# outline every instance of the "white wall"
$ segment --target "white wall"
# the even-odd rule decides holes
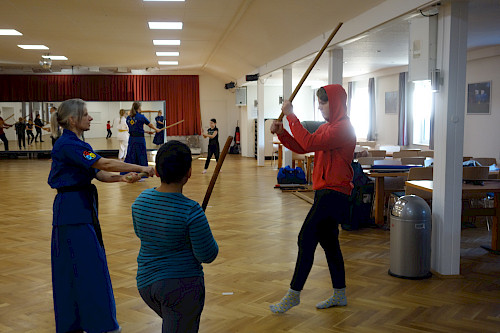
[[[488,57],[468,61],[467,65],[466,80],[467,84],[487,81],[491,81],[491,90],[490,115],[465,114],[465,121],[464,146],[464,156],[483,157],[495,157],[500,164],[500,67],[500,54],[495,56]],[[467,101],[465,101],[466,105],[467,110]]]

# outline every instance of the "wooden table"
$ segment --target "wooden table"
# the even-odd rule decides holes
[[[483,246],[482,247],[495,253],[500,254],[500,230],[498,227],[498,222],[500,218],[500,181],[489,180],[491,181],[484,181],[484,185],[476,185],[464,183],[462,186],[462,195],[466,194],[491,193],[491,192],[495,193],[494,198],[494,208],[474,208],[466,209],[461,213],[465,216],[493,216],[493,220],[491,228],[492,234],[491,248]],[[416,180],[412,181],[406,181],[406,194],[411,194],[415,190],[421,190],[432,193],[433,189],[433,181],[427,180]]]
[[[385,188],[384,179],[386,177],[408,177],[408,171],[399,171],[395,170],[394,172],[380,172],[372,171],[365,173],[370,177],[375,178],[375,187],[374,210],[374,217],[376,225],[383,225],[384,223]]]

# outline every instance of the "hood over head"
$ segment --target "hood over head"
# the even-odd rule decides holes
[[[332,85],[327,85],[323,87],[327,93],[329,104],[329,118],[328,122],[333,124],[341,120],[347,116],[347,107],[346,105],[347,95],[342,85],[336,84],[330,84]]]

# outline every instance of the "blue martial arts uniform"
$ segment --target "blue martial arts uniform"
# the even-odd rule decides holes
[[[153,138],[153,143],[156,145],[162,145],[164,142],[164,132],[162,131],[157,133],[156,132],[154,139]],[[155,119],[156,123],[156,127],[159,129],[161,129],[164,127],[164,123],[163,124],[159,122],[164,122],[164,118],[163,116],[157,116]]]
[[[48,180],[49,185],[58,191],[53,204],[53,222],[51,250],[53,294],[56,328],[56,332],[67,332],[77,330],[84,330],[89,333],[98,333],[116,330],[119,326],[116,319],[116,308],[98,218],[98,204],[96,187],[91,182],[99,171],[91,167],[101,157],[94,152],[89,144],[82,141],[72,131],[65,129],[61,137],[55,142],[52,152],[52,165]]]
[[[134,117],[128,116],[127,115],[126,122],[129,128],[129,134],[130,134],[126,157],[125,162],[139,165],[144,166],[148,166],[146,147],[146,142],[144,136],[144,130],[143,126],[149,124],[150,122],[143,114],[137,113]]]

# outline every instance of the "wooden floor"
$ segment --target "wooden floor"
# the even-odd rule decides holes
[[[281,298],[289,287],[297,252],[296,237],[310,204],[292,194],[273,189],[276,173],[268,162],[266,167],[257,167],[254,159],[228,155],[206,212],[220,249],[216,262],[204,266],[207,295],[199,332],[315,332],[500,332],[500,258],[479,248],[480,244],[488,244],[490,237],[484,223],[475,229],[463,229],[461,270],[463,278],[443,279],[434,276],[428,280],[414,281],[389,277],[389,231],[370,229],[340,233],[346,268],[348,306],[317,311],[313,305],[331,295],[331,285],[324,255],[318,248],[315,264],[302,294],[301,304],[283,315],[272,315],[268,306]],[[55,193],[46,183],[50,167],[50,160],[0,160],[1,208],[0,231],[0,332],[54,332],[50,264],[50,244],[52,203]],[[118,320],[125,333],[160,333],[161,319],[144,304],[137,291],[135,281],[139,243],[132,229],[130,205],[141,191],[158,185],[158,178],[153,178],[134,184],[97,184],[99,192],[100,218],[117,306]],[[185,188],[185,194],[198,202],[202,202],[215,164],[211,164],[208,174],[202,176],[203,160],[194,159],[193,176]]]

